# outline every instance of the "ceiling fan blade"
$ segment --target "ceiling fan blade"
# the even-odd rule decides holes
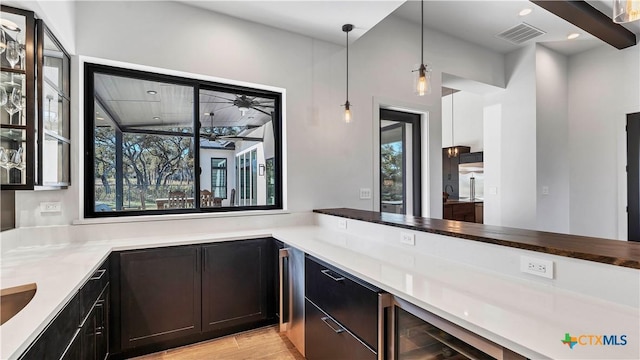
[[[251,108],[253,109],[260,112],[265,114],[269,116],[273,115],[272,114],[265,111],[261,109],[254,107]]]
[[[226,101],[202,101],[199,103],[205,103],[222,104],[231,104],[230,102]]]
[[[236,99],[230,99],[220,96],[212,94],[204,93],[199,94],[202,95],[207,96],[214,97],[222,99],[233,102]]]
[[[218,138],[227,141],[248,141],[263,142],[263,138],[254,137],[240,136],[231,135],[229,136],[221,136]]]

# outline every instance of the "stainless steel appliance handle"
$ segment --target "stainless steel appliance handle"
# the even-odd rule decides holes
[[[345,278],[341,276],[339,277],[335,277],[330,274],[331,270],[327,269],[323,269],[325,270],[321,270],[321,274],[322,273],[327,276],[333,280],[337,282],[345,280]]]
[[[322,321],[337,334],[344,332],[345,330],[344,328],[339,325],[336,321],[326,316],[321,318]],[[335,328],[329,324],[329,320],[333,321],[333,322],[337,325],[338,329]]]
[[[392,301],[393,299],[391,294],[384,292],[378,293],[378,337],[377,341],[378,345],[377,360],[384,360],[387,356],[387,351],[385,335],[385,330],[387,325],[385,322],[385,317],[386,309],[392,306]]]
[[[284,319],[284,263],[284,259],[289,257],[289,248],[279,249],[279,305],[279,328],[280,332],[286,331],[288,328],[289,319]],[[292,297],[291,290],[287,296]]]

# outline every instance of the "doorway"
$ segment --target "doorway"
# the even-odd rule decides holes
[[[640,242],[640,113],[627,114],[627,204],[628,226],[628,240]]]
[[[380,211],[382,212],[421,216],[421,158],[420,154],[421,144],[420,114],[410,113],[387,109],[380,109]]]

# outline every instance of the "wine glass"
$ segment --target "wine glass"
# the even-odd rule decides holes
[[[8,100],[8,96],[6,91],[4,87],[0,86],[0,106],[4,106],[7,102]]]
[[[15,41],[8,41],[5,55],[7,60],[10,64],[12,69],[13,69],[20,59],[19,50],[19,44]]]
[[[4,30],[0,29],[0,54],[4,53],[6,49],[7,46],[6,41],[6,36]]]
[[[13,90],[11,94],[10,101],[14,104],[16,108],[15,112],[17,112],[21,111],[23,107],[22,104],[22,92],[20,88],[16,87],[17,88],[13,88]]]
[[[11,159],[12,167],[22,170],[25,168],[25,165],[23,153],[23,148],[19,146],[19,149],[15,151]]]
[[[14,155],[13,152],[16,150],[6,149],[2,148],[0,152],[0,166],[8,171],[13,167],[11,160]]]

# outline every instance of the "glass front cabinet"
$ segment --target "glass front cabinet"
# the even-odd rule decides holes
[[[0,17],[0,65],[1,69],[0,104],[0,186],[2,190],[58,189],[67,187],[70,183],[70,57],[43,22],[31,12],[2,5]]]

